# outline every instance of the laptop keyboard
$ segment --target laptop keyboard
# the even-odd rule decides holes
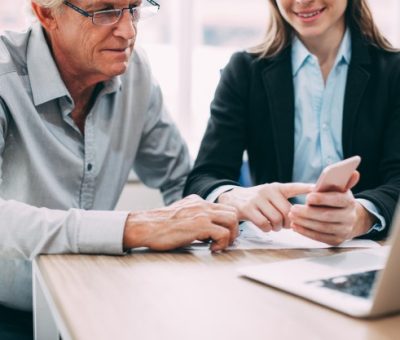
[[[378,270],[370,271],[359,273],[334,277],[327,279],[311,281],[307,282],[308,283],[327,288],[335,290],[348,294],[363,298],[369,298],[371,295],[373,284],[375,280]]]

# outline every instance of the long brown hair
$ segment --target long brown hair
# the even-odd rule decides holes
[[[373,19],[371,11],[366,0],[348,0],[347,8],[345,13],[347,25],[361,34],[363,38],[371,44],[386,51],[398,51],[390,43],[380,32]],[[289,45],[292,39],[294,32],[293,28],[287,23],[280,13],[276,0],[269,0],[270,14],[266,35],[262,43],[250,49],[251,54],[252,53],[258,54],[261,58],[266,57],[271,57],[276,55]]]

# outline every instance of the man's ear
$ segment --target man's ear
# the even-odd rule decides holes
[[[53,10],[42,6],[32,1],[32,9],[40,23],[47,30],[45,31],[49,31],[57,27],[57,23],[54,16]]]

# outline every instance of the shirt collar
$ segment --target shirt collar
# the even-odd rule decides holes
[[[294,36],[292,44],[292,62],[293,76],[295,76],[309,58],[312,58],[313,56],[307,49],[301,41],[297,36]],[[349,28],[347,28],[339,48],[337,56],[334,64],[334,68],[338,64],[342,62],[347,63],[345,64],[350,64],[351,56],[351,41],[350,32]]]
[[[345,63],[349,65],[351,60],[351,50],[352,52],[351,35],[350,30],[351,29],[347,28],[341,44],[339,48],[339,49],[335,63],[335,65],[343,61]]]
[[[294,36],[292,43],[292,57],[291,55],[292,60],[292,64],[293,76],[295,76],[306,61],[307,59],[311,57],[311,54],[297,36]]]
[[[31,35],[27,50],[27,63],[28,71],[33,97],[34,104],[37,106],[46,102],[65,96],[70,96],[68,91],[64,83],[59,74],[59,72],[48,45],[46,41],[42,27],[39,23],[35,23],[32,27]]]
[[[109,80],[105,82],[104,83],[104,88],[102,92],[104,94],[110,94],[116,92],[122,88],[122,80],[120,75],[118,76],[116,76]]]
[[[29,77],[31,85],[34,104],[37,106],[55,99],[61,98],[66,96],[72,99],[60,75],[56,64],[46,40],[42,26],[38,23],[34,23],[32,27],[31,36],[27,50],[27,64]],[[108,94],[118,91],[122,85],[121,76],[117,76],[104,83],[104,87],[103,94]]]

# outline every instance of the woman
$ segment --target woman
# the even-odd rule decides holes
[[[211,107],[211,116],[195,166],[187,181],[185,193],[196,193],[232,206],[238,210],[240,219],[251,221],[265,231],[279,230],[281,226],[290,227],[301,234],[316,240],[335,245],[354,237],[362,235],[373,238],[383,237],[387,234],[400,190],[400,56],[380,33],[373,21],[366,0],[270,0],[270,21],[265,41],[250,52],[235,53],[224,70]],[[346,192],[315,193],[307,183],[314,183],[325,166],[353,155],[361,155],[362,161],[358,172],[354,173]],[[244,151],[247,151],[252,180],[257,186],[245,189],[237,186]],[[291,199],[301,193],[307,196]]]

